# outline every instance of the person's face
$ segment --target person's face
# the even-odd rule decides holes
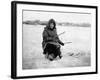
[[[50,23],[50,28],[53,29],[54,27],[54,23]]]

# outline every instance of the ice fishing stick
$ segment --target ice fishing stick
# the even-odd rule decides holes
[[[65,31],[61,33],[58,35],[59,36],[65,33]],[[63,44],[68,44],[73,42],[66,42]]]
[[[73,42],[66,42],[63,44],[68,44]]]
[[[59,36],[65,33],[65,31],[59,34],[57,35]]]

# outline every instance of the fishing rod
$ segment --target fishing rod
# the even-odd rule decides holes
[[[59,34],[57,35],[59,36],[66,33],[65,31]],[[69,44],[73,42],[71,42],[66,42],[63,44]]]
[[[68,44],[73,42],[66,42],[63,44]]]
[[[65,31],[59,34],[57,35],[59,36],[65,33]]]

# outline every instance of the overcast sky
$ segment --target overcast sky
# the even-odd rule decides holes
[[[91,23],[91,14],[86,14],[72,13],[66,13],[52,12],[47,12],[33,11],[23,11],[23,21],[30,20],[36,20],[47,21],[52,18],[56,20],[54,21],[61,22],[69,22],[82,23],[82,22]]]

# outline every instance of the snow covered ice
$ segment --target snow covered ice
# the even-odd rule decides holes
[[[59,34],[65,31],[65,33],[59,36],[62,41],[65,42],[71,42],[73,43],[65,44],[67,45],[61,47],[62,56],[64,56],[60,59],[57,59],[53,61],[48,61],[50,60],[46,59],[42,52],[43,52],[42,49],[42,33],[45,26],[43,25],[31,25],[23,24],[23,33],[22,31],[23,37],[23,45],[22,52],[23,50],[22,57],[22,68],[25,69],[32,69],[49,68],[60,68],[67,67],[65,68],[70,67],[79,67],[90,66],[91,64],[91,51],[90,53],[91,49],[91,27],[79,27],[75,26],[77,27],[67,26],[56,26],[57,28],[57,33]]]

